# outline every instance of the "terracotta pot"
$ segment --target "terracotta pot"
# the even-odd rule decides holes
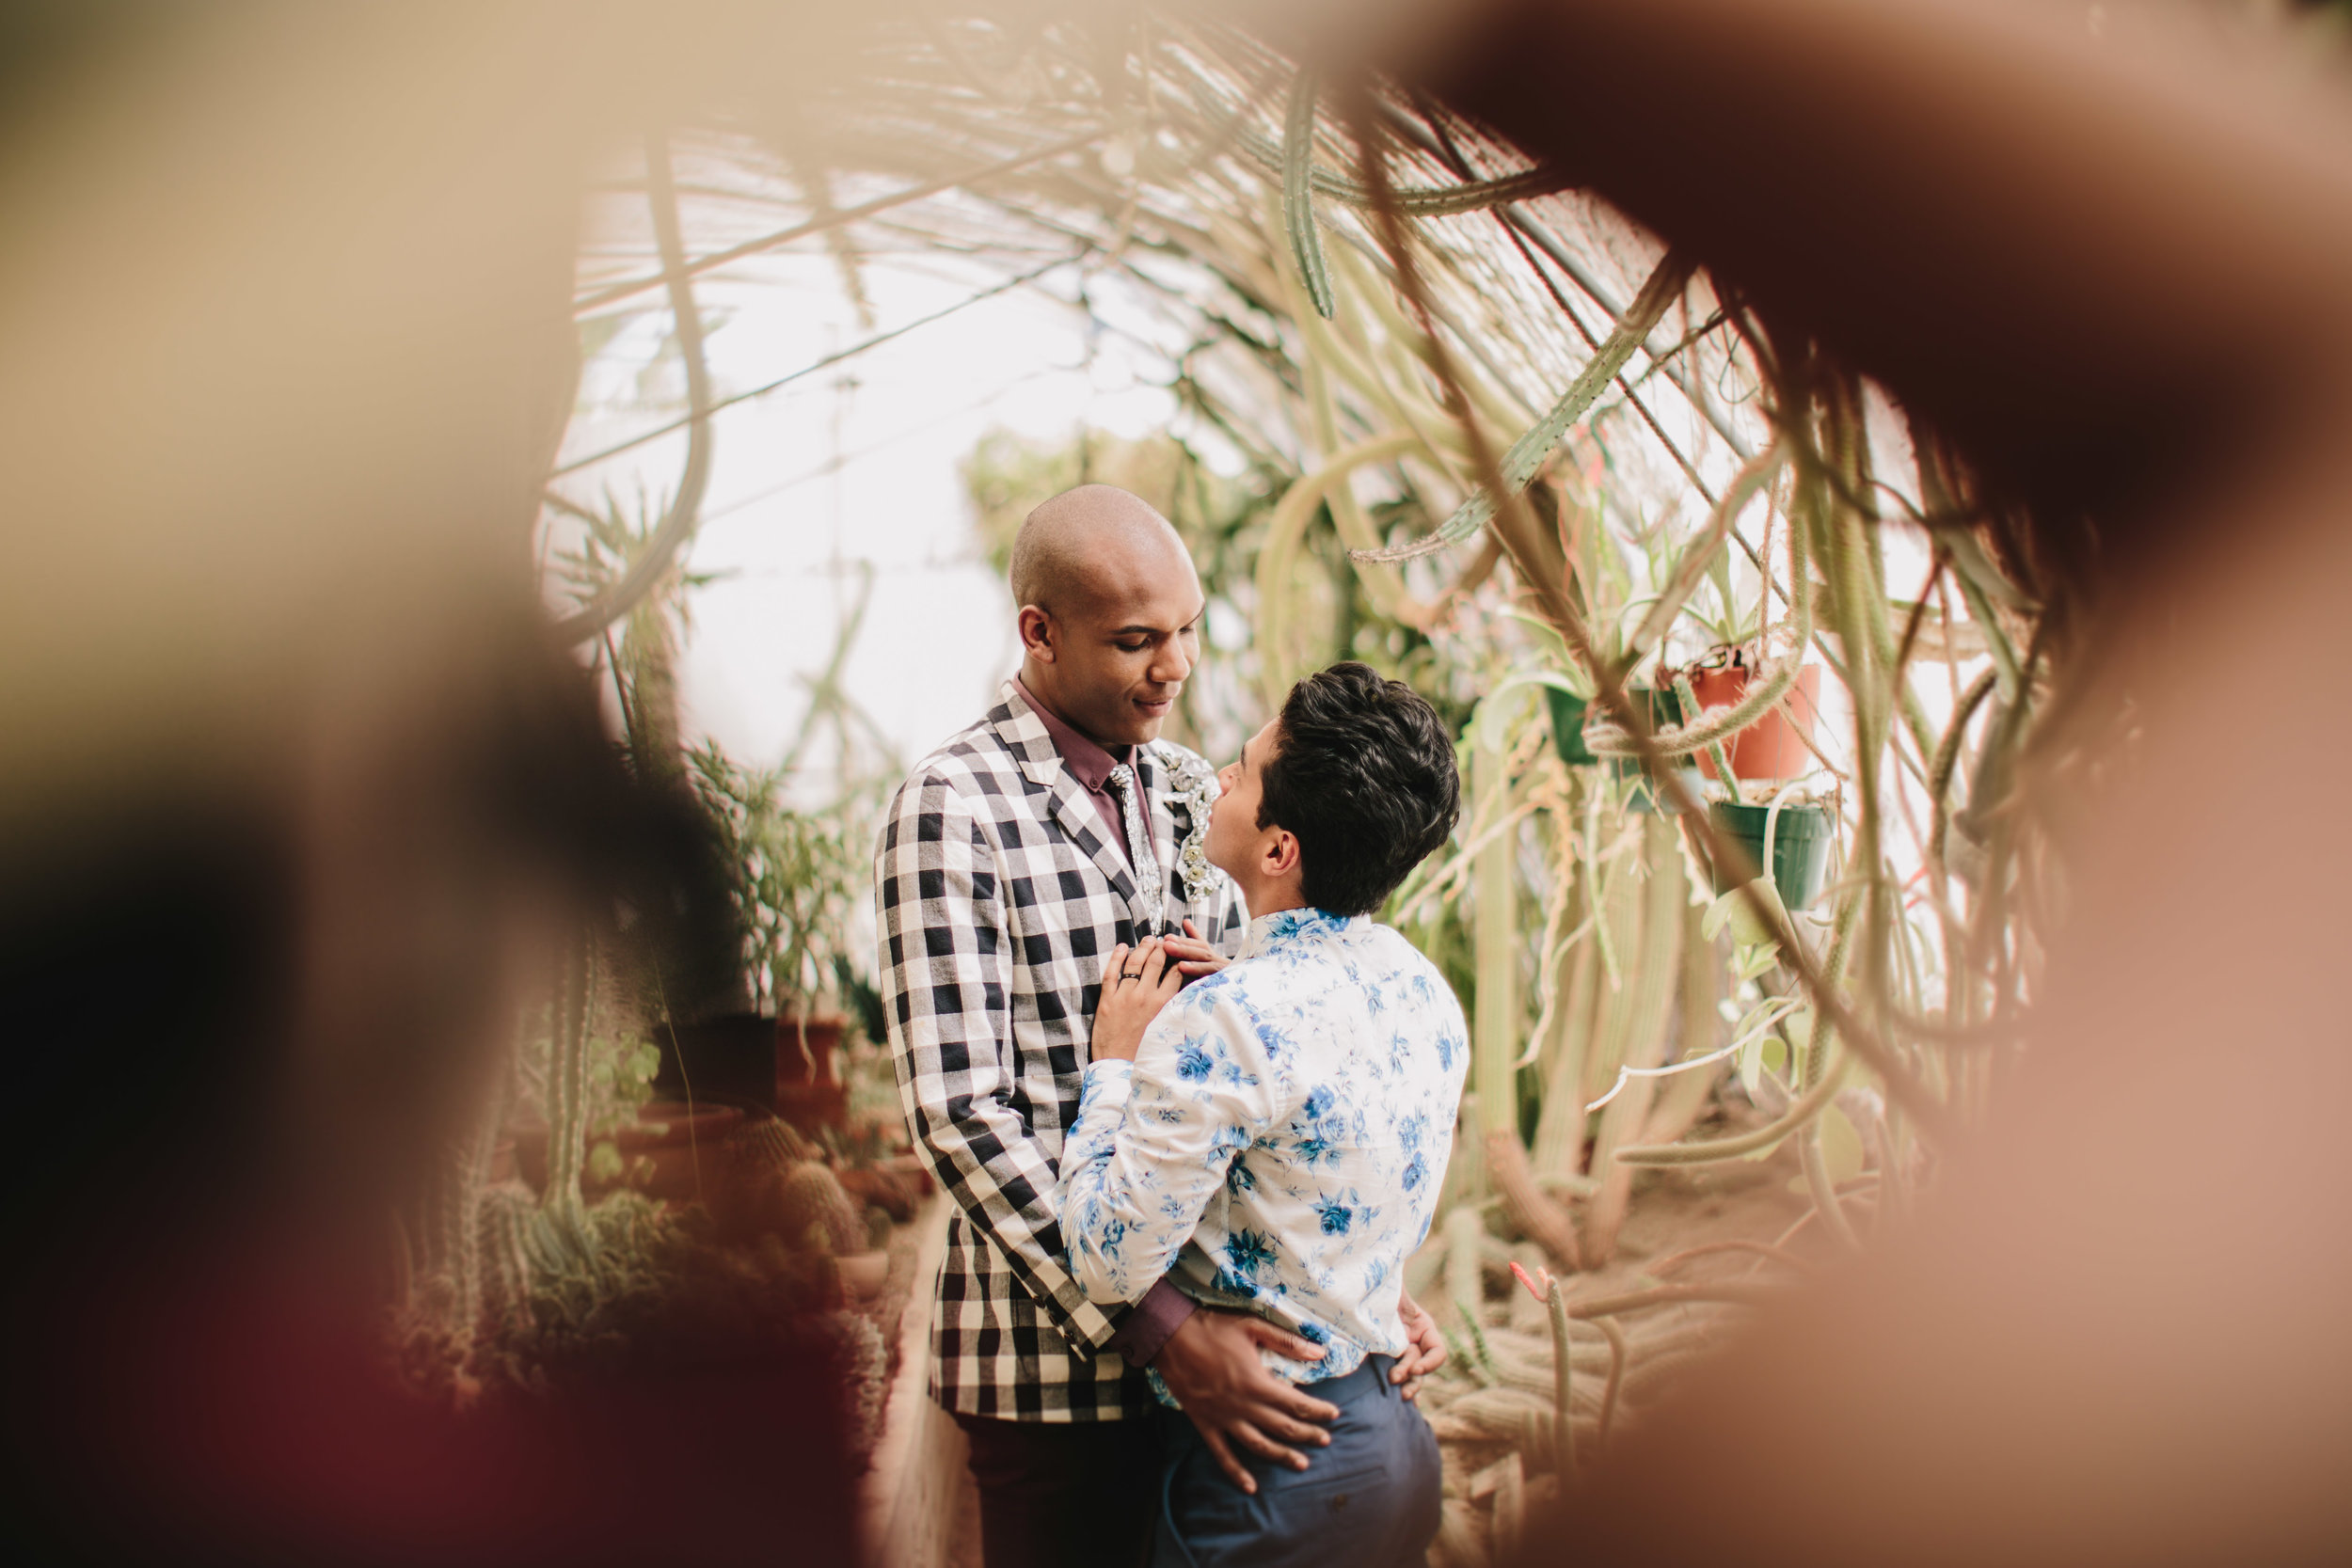
[[[653,1034],[662,1058],[653,1085],[656,1092],[664,1098],[774,1110],[777,1074],[775,1019],[758,1013],[718,1016],[682,1024],[656,1026]]]
[[[1804,740],[1813,735],[1818,720],[1821,669],[1817,665],[1804,666],[1785,701],[1723,743],[1734,774],[1740,780],[1783,780],[1800,776],[1813,768],[1815,759]],[[1745,666],[1726,666],[1692,672],[1692,687],[1703,710],[1734,705],[1745,693],[1754,672]],[[1696,758],[1707,778],[1716,778],[1713,761],[1702,751]],[[1792,710],[1799,723],[1789,722]]]
[[[727,1142],[745,1114],[739,1107],[698,1101],[691,1112],[682,1102],[652,1101],[639,1107],[635,1124],[623,1124],[611,1134],[624,1164],[619,1180],[582,1177],[583,1196],[594,1198],[627,1183],[661,1201],[684,1203],[713,1196],[727,1169]],[[545,1192],[548,1169],[548,1129],[543,1122],[517,1126],[515,1135],[516,1163],[520,1174],[534,1191]],[[651,1162],[651,1170],[637,1178],[641,1159]]]
[[[802,1130],[843,1126],[846,1120],[847,1088],[838,1072],[836,1059],[846,1021],[836,1017],[800,1018],[787,1014],[771,1021],[773,1106],[775,1113]]]
[[[617,1129],[612,1136],[624,1163],[625,1180],[652,1197],[667,1202],[685,1203],[713,1198],[728,1169],[728,1140],[745,1117],[740,1107],[697,1101],[691,1108],[683,1102],[653,1101],[640,1107],[637,1123]],[[636,1176],[642,1159],[651,1161],[651,1170],[642,1178]]]

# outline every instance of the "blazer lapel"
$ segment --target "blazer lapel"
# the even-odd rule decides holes
[[[1130,923],[1140,932],[1143,923],[1138,906],[1140,892],[1125,858],[1108,839],[1093,802],[1067,768],[1046,731],[1010,681],[1000,689],[1000,706],[993,715],[999,736],[1017,760],[1025,779],[1045,791],[1048,812],[1073,844],[1087,854],[1126,907]]]

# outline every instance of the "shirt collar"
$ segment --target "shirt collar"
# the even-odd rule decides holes
[[[1255,917],[1249,924],[1238,957],[1247,958],[1286,939],[1338,933],[1371,918],[1367,915],[1343,916],[1311,907],[1301,907]]]
[[[1063,761],[1080,784],[1091,792],[1104,790],[1114,768],[1131,759],[1133,748],[1125,748],[1130,756],[1120,757],[1071,726],[1044,704],[1017,675],[1012,683],[1044,728]]]

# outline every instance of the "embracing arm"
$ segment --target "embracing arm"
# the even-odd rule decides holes
[[[1080,1112],[1065,1148],[1059,1215],[1073,1272],[1090,1298],[1101,1303],[1136,1301],[1167,1273],[1223,1182],[1235,1155],[1272,1123],[1274,1092],[1251,1058],[1237,1060],[1227,1041],[1255,1039],[1243,1008],[1226,987],[1205,983],[1167,1004],[1144,1033],[1132,1062],[1105,1058],[1100,1049],[1086,1071]]]
[[[1056,1167],[1012,1103],[1011,939],[992,848],[967,804],[949,783],[919,775],[901,789],[876,859],[880,971],[903,1110],[911,1133],[964,1216],[1003,1252],[1025,1290],[1079,1354],[1100,1354],[1113,1336],[1113,1319],[1090,1301],[1057,1259],[1062,1244],[1054,1209]]]

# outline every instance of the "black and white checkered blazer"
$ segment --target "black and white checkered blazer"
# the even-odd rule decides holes
[[[1118,1321],[1089,1301],[1069,1273],[1055,1212],[1056,1170],[1066,1130],[1075,1120],[1101,974],[1114,945],[1136,941],[1145,915],[1128,863],[1018,687],[1008,680],[989,715],[922,760],[898,793],[879,844],[876,869],[881,979],[903,1108],[912,1133],[956,1205],[933,1307],[931,1394],[953,1412],[1042,1421],[1110,1419],[1145,1413],[1153,1402],[1144,1379],[1105,1348]],[[1205,766],[1186,750],[1163,740],[1137,748],[1137,776],[1150,800],[1170,927],[1184,919],[1230,953],[1246,920],[1237,890],[1218,872],[1199,900],[1188,902],[1175,850],[1192,823],[1186,803],[1173,797],[1171,768]]]

